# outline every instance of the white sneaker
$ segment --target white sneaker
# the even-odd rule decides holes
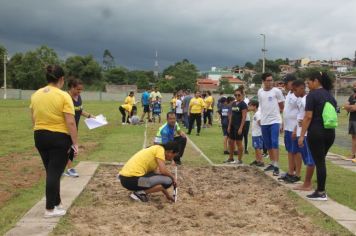
[[[66,210],[57,208],[56,206],[52,211],[50,211],[46,210],[44,216],[44,218],[47,218],[58,217],[62,216],[66,214]]]
[[[79,177],[79,175],[74,168],[70,168],[72,169],[68,169],[67,172],[68,173],[70,177]]]
[[[128,123],[122,123],[122,125],[126,125]]]
[[[61,210],[65,210],[64,206],[62,206],[64,205],[60,203],[60,204],[56,206],[54,207]]]

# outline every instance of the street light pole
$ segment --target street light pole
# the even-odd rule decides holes
[[[265,34],[261,34],[259,35],[263,36],[263,46],[262,50],[263,56],[263,62],[262,73],[265,73],[265,65],[266,51],[267,51],[266,48],[266,36]]]
[[[5,51],[4,54],[4,98],[6,101],[7,97],[7,90],[6,75],[6,71],[7,55]]]

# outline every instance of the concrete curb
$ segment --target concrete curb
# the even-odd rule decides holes
[[[48,235],[58,223],[60,219],[59,217],[55,218],[50,218],[46,219],[43,216],[45,209],[45,201],[46,203],[45,196],[23,216],[18,222],[14,228],[9,231],[4,235],[9,236],[39,236]],[[61,182],[61,196],[63,204],[66,209],[70,208],[73,202],[79,195],[83,190],[89,181],[92,177],[99,165],[99,163],[91,162],[81,162],[75,167],[80,175],[79,178],[64,177]]]

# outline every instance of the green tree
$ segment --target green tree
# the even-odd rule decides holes
[[[133,70],[135,71],[129,71],[128,74],[128,83],[131,84],[136,84],[139,89],[148,89],[150,84],[150,79],[151,81],[150,75],[154,76],[152,75],[154,74],[147,71]]]
[[[234,88],[233,87],[229,82],[229,80],[225,78],[225,79],[220,80],[220,82],[218,90],[220,92],[224,92],[226,94],[232,94],[234,92]]]
[[[326,72],[331,79],[333,80],[335,79],[335,75],[334,72],[330,71],[330,69],[323,67],[313,67],[311,68],[307,68],[299,70],[297,70],[296,75],[299,78],[306,79],[311,72]]]
[[[47,65],[54,64],[60,64],[60,61],[55,51],[47,46],[42,46],[33,51],[29,51],[24,54],[15,54],[11,59],[9,63],[9,74],[11,83],[14,88],[27,89],[37,89],[46,85],[47,83],[45,76],[45,69]]]
[[[176,63],[175,64],[168,67],[163,71],[163,77],[167,76],[165,75],[173,76],[173,80],[168,80],[168,82],[160,83],[161,84],[165,86],[165,88],[173,88],[173,90],[168,92],[178,91],[176,90],[185,89],[189,89],[193,90],[195,89],[196,81],[198,75],[198,71],[195,65],[189,62],[189,60],[185,59],[181,61]],[[160,89],[163,91],[161,88]]]
[[[255,69],[254,68],[254,67],[253,63],[249,62],[246,62],[245,65],[245,67],[251,70]]]
[[[74,56],[70,57],[65,61],[65,65],[68,76],[73,76],[82,80],[85,84],[89,85],[98,84],[102,83],[102,73],[101,67],[98,62],[94,59],[92,55],[88,55],[86,56]]]
[[[128,71],[126,68],[122,67],[116,67],[114,68],[109,70],[105,72],[104,76],[106,81],[109,83],[115,84],[119,85],[128,84]]]

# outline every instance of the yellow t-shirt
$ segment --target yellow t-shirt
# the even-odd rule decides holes
[[[124,104],[120,106],[123,107],[126,111],[131,112],[132,110],[132,105],[130,104]]]
[[[121,175],[127,177],[139,177],[156,170],[158,166],[156,159],[157,158],[162,160],[165,161],[165,151],[163,147],[159,145],[154,145],[150,147],[142,150],[138,152],[128,160],[124,166],[119,173]]]
[[[203,110],[205,105],[204,100],[201,98],[195,98],[195,97],[191,99],[189,105],[190,109],[190,113],[196,114],[198,113],[202,113]]]
[[[162,96],[160,92],[159,91],[155,92],[153,90],[150,94],[150,97],[149,97],[153,103],[153,101],[156,101],[156,97],[162,98]]]
[[[125,99],[124,103],[127,104],[129,104],[133,106],[134,104],[135,106],[135,97],[133,96],[134,97],[129,96],[128,95]]]
[[[63,91],[58,88],[51,86],[47,86],[36,91],[31,97],[31,101],[30,108],[32,109],[35,122],[34,130],[49,130],[49,131],[65,133],[69,134],[69,132],[65,120],[64,113],[73,114],[74,116],[74,107],[72,99],[68,93]]]
[[[206,106],[207,104],[207,109],[211,110],[214,108],[212,107],[213,101],[213,97],[212,96],[208,96],[205,100]]]
[[[176,104],[177,98],[172,98],[171,101],[172,108],[175,109],[176,108]]]

